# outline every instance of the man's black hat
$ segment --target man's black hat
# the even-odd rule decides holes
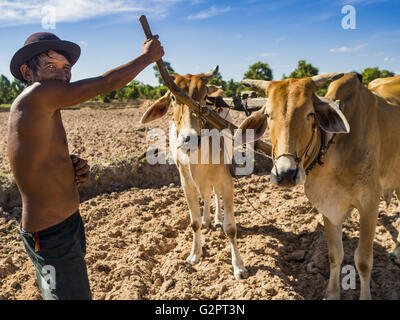
[[[22,65],[35,56],[47,51],[51,49],[59,52],[63,54],[68,60],[71,64],[71,66],[75,64],[79,57],[81,52],[80,46],[72,42],[67,41],[59,39],[56,35],[46,32],[39,32],[33,34],[27,38],[25,42],[23,47],[16,52],[13,57],[10,64],[10,69],[13,76],[19,80],[24,81],[24,79],[20,71],[20,66]]]

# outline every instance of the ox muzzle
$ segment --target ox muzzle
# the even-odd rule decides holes
[[[193,129],[182,129],[177,138],[176,148],[186,153],[197,150],[201,144],[201,135],[200,135]]]
[[[291,154],[283,154],[274,159],[274,163],[273,167],[271,171],[270,181],[275,184],[279,186],[286,187],[293,187],[297,185],[305,182],[306,176],[305,171],[301,163],[301,159],[296,156]]]

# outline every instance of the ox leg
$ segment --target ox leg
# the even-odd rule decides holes
[[[394,250],[390,253],[390,257],[392,258],[395,263],[400,265],[400,229],[398,232],[397,242],[396,240],[396,246]]]
[[[182,185],[189,208],[191,222],[191,226],[193,234],[193,239],[191,252],[186,261],[192,264],[198,263],[200,259],[202,254],[201,231],[201,216],[197,190],[190,184],[181,176]]]
[[[341,295],[340,278],[340,269],[343,259],[344,255],[342,239],[342,223],[338,226],[331,223],[328,218],[324,216],[324,222],[325,234],[327,242],[328,250],[328,254],[330,265],[330,274],[328,286],[326,292],[325,298],[328,300],[339,300]]]
[[[222,193],[222,198],[224,205],[224,212],[223,229],[225,233],[228,237],[230,242],[231,249],[232,263],[234,271],[234,276],[237,280],[246,278],[248,277],[248,273],[244,265],[237,246],[237,231],[236,224],[234,216],[233,195],[233,183],[231,177],[227,171],[229,177],[224,178],[224,183],[221,187]]]
[[[390,256],[394,261],[395,263],[400,265],[400,230],[398,230],[398,235],[396,243],[396,247],[393,252],[391,252]],[[398,211],[400,207],[400,198],[399,200],[400,192],[400,188],[396,188],[395,191],[395,195],[398,202]]]
[[[386,206],[387,209],[389,206],[394,193],[394,189],[388,189],[390,190],[385,190],[383,194],[383,196]]]
[[[214,194],[215,200],[215,204],[216,210],[215,208],[214,226],[215,228],[220,227],[222,228],[223,224],[223,216],[220,204],[220,194],[218,190],[214,188],[215,196]]]
[[[210,207],[211,195],[211,191],[212,190],[208,189],[201,192],[201,195],[204,200],[203,212],[202,219],[202,224],[205,228],[209,228],[211,224],[210,219]]]
[[[355,264],[360,276],[360,300],[371,300],[370,285],[370,279],[373,262],[373,241],[375,236],[375,232],[378,215],[378,204],[375,204],[366,209],[360,210],[360,235],[357,249],[356,249],[354,258],[355,260]]]

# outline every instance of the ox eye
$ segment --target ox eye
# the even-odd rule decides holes
[[[314,118],[315,114],[313,111],[311,114],[310,112],[307,116],[307,120],[310,120]]]

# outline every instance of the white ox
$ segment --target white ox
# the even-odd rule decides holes
[[[170,139],[170,148],[175,155],[176,164],[179,171],[182,185],[189,209],[193,234],[193,240],[191,252],[187,259],[189,263],[194,264],[198,263],[202,255],[201,226],[210,227],[210,202],[212,190],[214,190],[216,203],[215,226],[222,226],[225,233],[229,238],[230,242],[233,269],[235,279],[248,278],[248,273],[244,265],[238,249],[236,240],[237,230],[234,215],[233,192],[233,183],[228,164],[224,163],[225,149],[223,144],[218,151],[221,160],[219,164],[212,163],[212,156],[210,152],[202,152],[203,146],[198,142],[201,135],[201,130],[206,128],[211,129],[208,125],[192,112],[188,106],[179,103],[169,90],[166,94],[149,107],[142,117],[140,122],[144,124],[157,119],[165,115],[171,105],[173,109],[173,121],[176,132]],[[215,77],[218,71],[218,66],[208,74],[189,75],[172,75],[176,84],[192,98],[205,107],[205,95],[217,94],[225,95],[214,86],[207,86],[208,82]],[[197,157],[197,164],[189,160],[191,153],[188,149],[189,144],[192,148],[195,142],[195,148],[198,152]],[[201,215],[198,195],[204,200],[203,217]],[[226,114],[227,110],[220,110],[220,115],[230,122],[230,117]],[[224,215],[222,216],[219,200],[220,195],[224,205]],[[208,150],[212,150],[212,143],[210,138]],[[200,161],[208,157],[208,164]]]

